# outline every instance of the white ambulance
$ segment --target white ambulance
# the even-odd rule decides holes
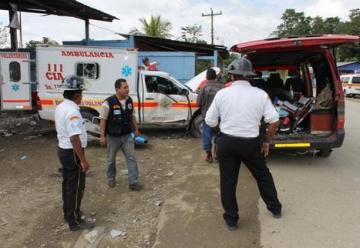
[[[11,110],[30,110],[32,107],[31,92],[30,69],[30,54],[26,52],[0,52],[0,75],[1,109],[6,111]]]
[[[115,81],[120,78],[126,79],[129,83],[130,93],[136,108],[136,117],[140,127],[153,126],[174,126],[190,128],[194,136],[199,136],[201,132],[201,117],[199,109],[196,103],[196,95],[193,79],[191,85],[193,89],[181,83],[166,72],[156,71],[138,70],[138,55],[136,50],[130,49],[87,47],[74,47],[61,46],[57,47],[36,47],[36,59],[39,103],[42,107],[39,111],[41,119],[54,120],[54,111],[56,107],[63,99],[60,89],[60,85],[64,77],[70,75],[75,75],[83,77],[86,83],[86,89],[83,93],[83,99],[80,107],[82,115],[87,122],[88,131],[95,134],[99,133],[98,121],[99,111],[104,100],[115,92],[114,85]]]
[[[346,75],[341,75],[340,78],[342,83],[344,94],[345,96],[350,97],[360,95],[360,74],[344,74]]]

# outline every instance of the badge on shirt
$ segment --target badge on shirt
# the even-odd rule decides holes
[[[114,115],[121,115],[121,110],[119,109],[114,109],[113,114]]]
[[[73,115],[75,116],[72,116],[70,117],[71,127],[75,129],[80,128],[82,127],[82,123],[79,116]]]
[[[128,103],[128,106],[127,106],[130,111],[132,108],[132,104],[130,103]]]

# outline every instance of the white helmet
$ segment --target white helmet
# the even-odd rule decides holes
[[[233,74],[247,76],[252,76],[256,75],[253,71],[253,67],[251,61],[245,58],[237,58],[239,59],[235,59],[228,67],[227,71],[229,74]]]
[[[78,76],[72,75],[65,77],[62,82],[61,87],[64,91],[71,90],[85,90],[85,84],[84,79]]]

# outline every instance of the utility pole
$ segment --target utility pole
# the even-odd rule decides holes
[[[217,13],[213,13],[213,9],[211,7],[211,12],[210,14],[206,14],[202,13],[202,17],[206,17],[210,16],[211,18],[211,43],[213,46],[214,42],[214,34],[213,17],[218,15],[222,15],[222,12],[221,11]]]

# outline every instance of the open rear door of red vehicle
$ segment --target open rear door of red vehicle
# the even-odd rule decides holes
[[[344,44],[355,43],[359,42],[359,36],[343,35],[315,35],[311,36],[294,37],[284,38],[273,38],[241,43],[235,45],[231,47],[230,51],[234,52],[243,53],[261,52],[274,51],[280,51],[284,50],[288,51],[295,50],[300,50],[319,48],[328,48]]]

